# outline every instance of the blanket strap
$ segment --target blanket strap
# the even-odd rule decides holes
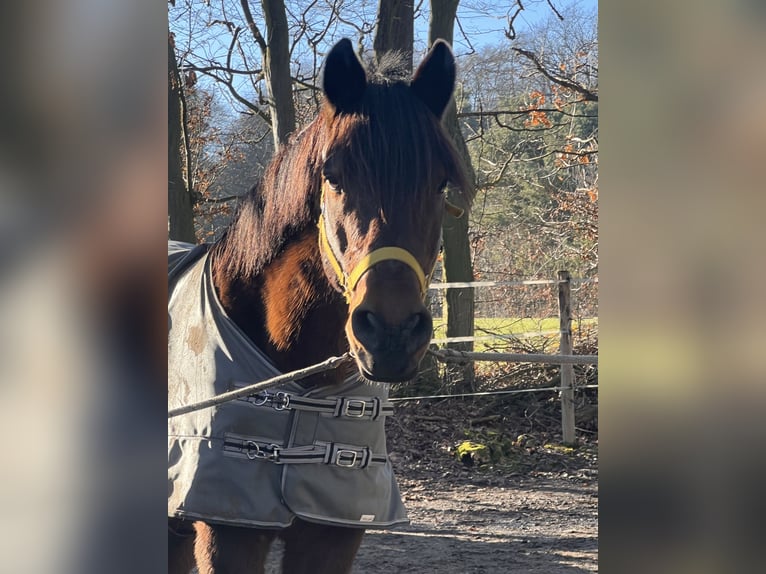
[[[245,458],[255,461],[264,461],[276,464],[323,464],[352,469],[363,469],[372,464],[385,464],[388,460],[388,455],[372,453],[369,447],[321,441],[317,441],[312,445],[286,448],[276,443],[262,440],[254,437],[245,437],[231,433],[225,433],[223,449],[225,455]]]
[[[373,397],[369,400],[344,396],[324,398],[311,398],[282,391],[276,392],[263,391],[259,393],[238,398],[258,407],[263,406],[272,408],[276,410],[296,410],[310,412],[316,412],[330,416],[352,419],[371,420],[376,420],[382,416],[391,416],[394,412],[394,406],[392,402],[382,400],[378,397]],[[244,387],[246,383],[235,382],[234,387]]]

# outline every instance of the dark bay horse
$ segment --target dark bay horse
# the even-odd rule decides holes
[[[209,252],[212,279],[220,305],[241,330],[282,372],[294,370],[351,350],[361,377],[379,383],[403,382],[414,378],[432,334],[432,319],[424,303],[425,291],[438,255],[447,183],[451,183],[470,197],[461,162],[439,121],[452,95],[455,78],[454,56],[446,43],[437,40],[410,82],[382,70],[365,70],[348,40],[339,41],[327,56],[323,76],[324,101],[317,118],[276,154],[262,181],[241,204],[229,228]],[[337,574],[349,572],[365,529],[316,523],[298,518],[282,529],[253,528],[207,521],[171,520],[169,555],[170,573],[186,573],[196,564],[202,574],[263,572],[265,555],[276,536],[285,540],[283,571],[288,574]],[[314,387],[338,384],[344,373],[330,370],[303,382]]]

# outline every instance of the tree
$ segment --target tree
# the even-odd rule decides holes
[[[196,243],[194,224],[192,194],[189,182],[189,178],[184,176],[186,169],[186,155],[188,148],[184,145],[186,130],[184,118],[185,114],[185,107],[182,82],[178,69],[175,53],[173,36],[169,32],[168,37],[168,200],[169,239]]]
[[[524,31],[505,32],[512,41],[482,48],[463,59],[464,88],[458,114],[477,172],[477,199],[470,224],[475,273],[479,278],[499,280],[555,277],[558,269],[565,269],[582,278],[598,274],[598,51],[596,14],[572,5],[563,7]],[[482,291],[476,301],[477,312],[497,316],[549,316],[556,313],[556,299],[553,290],[541,289],[530,292]],[[596,314],[597,286],[584,284],[576,299],[583,315]]]
[[[445,278],[446,282],[473,282],[473,273],[468,232],[468,202],[466,198],[473,196],[473,190],[460,191],[450,187],[447,193],[447,199],[452,203],[464,209],[466,214],[459,218],[446,213],[443,228],[443,258]],[[447,325],[447,337],[474,336],[474,297],[473,288],[450,288],[446,293]],[[429,47],[440,37],[453,45],[453,33],[459,0],[431,0],[431,14],[429,26]],[[448,130],[469,174],[468,179],[473,182],[475,178],[470,156],[458,122],[455,102],[453,98],[445,114],[443,121]],[[462,380],[458,386],[464,389],[472,389],[474,380],[473,362],[460,366],[455,366],[452,370],[460,373]],[[471,342],[448,344],[454,349],[470,351],[474,348]]]
[[[407,71],[411,74],[413,69],[414,16],[414,0],[380,0],[379,5],[376,31],[373,46],[376,58],[390,51],[400,51],[405,59]]]
[[[254,20],[248,4],[248,0],[241,0],[242,9],[248,26],[262,53],[263,66],[269,97],[270,116],[275,147],[287,142],[289,136],[295,129],[295,105],[293,100],[292,85],[290,70],[290,54],[289,35],[284,0],[262,0],[262,7],[267,36],[264,38]]]
[[[185,72],[189,77],[204,76],[214,79],[217,84],[227,87],[230,94],[251,113],[271,126],[275,147],[286,143],[296,124],[290,63],[290,38],[284,0],[262,0],[261,6],[266,37],[253,16],[248,0],[239,0],[244,27],[224,18],[234,7],[229,0],[221,0],[220,11],[208,21],[205,27],[212,25],[225,26],[232,36],[224,62],[207,59],[202,63],[191,63],[195,56],[190,48],[195,30],[190,26],[184,29],[187,48],[181,52]],[[194,209],[204,215],[203,220],[216,221],[219,213],[230,211],[226,202],[231,203],[237,197],[230,193],[220,193],[220,186],[211,185],[236,155],[231,153],[236,146],[236,137],[220,143],[225,150],[215,165],[207,161],[209,140],[216,139],[200,132],[194,134],[194,142],[190,143],[187,106],[182,79],[174,49],[169,38],[168,68],[169,72],[169,188],[168,200],[169,220],[169,237],[195,243]],[[260,53],[262,65],[261,70],[242,70],[234,66],[233,55],[238,52],[246,68],[249,60],[242,44],[242,33],[245,29],[249,31]],[[241,74],[251,77],[253,87],[262,81],[266,84],[267,98],[260,95],[254,102],[241,95],[234,79]],[[178,6],[183,15],[196,15],[196,8],[187,0],[185,7]],[[210,229],[202,233],[207,240],[211,234]],[[201,189],[194,189],[195,178]],[[210,191],[219,192],[212,196]]]

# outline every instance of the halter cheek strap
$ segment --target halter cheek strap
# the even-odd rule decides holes
[[[364,256],[352,270],[350,274],[346,274],[334,253],[328,239],[324,215],[324,189],[321,198],[321,211],[318,223],[320,248],[326,255],[337,277],[347,303],[349,302],[353,291],[364,274],[377,264],[387,260],[394,260],[402,262],[412,269],[418,278],[422,297],[425,298],[430,278],[426,275],[416,258],[408,251],[402,248],[389,246],[376,249]]]

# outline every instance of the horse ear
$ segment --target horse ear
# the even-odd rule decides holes
[[[358,102],[363,96],[367,83],[365,70],[354,51],[350,39],[344,38],[337,43],[330,51],[325,61],[322,87],[327,100],[338,110],[342,111]]]
[[[416,71],[410,87],[416,96],[420,98],[437,117],[441,118],[452,95],[455,83],[456,72],[454,55],[448,43],[442,39],[438,39]]]

